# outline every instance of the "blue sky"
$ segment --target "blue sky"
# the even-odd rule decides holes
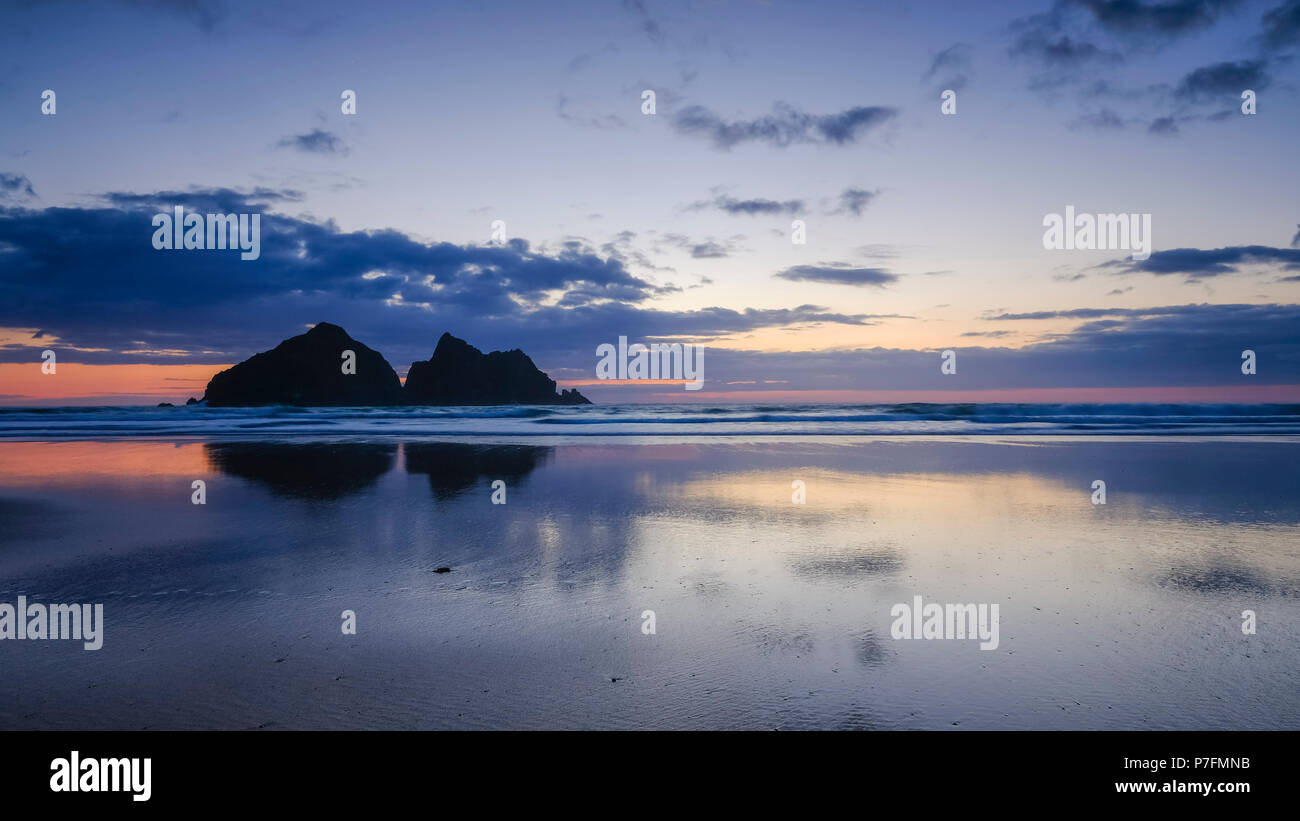
[[[1300,385],[1300,165],[1294,160],[1300,123],[1300,1],[913,3],[746,2],[386,3],[83,2],[0,3],[0,284],[0,363],[31,364],[50,346],[66,361],[103,365],[232,363],[325,319],[342,325],[404,372],[447,329],[484,349],[521,347],[559,380],[592,379],[600,342],[673,338],[707,345],[707,391],[1112,388],[1240,385],[1239,351],[1261,352],[1256,385]],[[150,216],[177,205],[264,213],[262,258],[249,263],[219,252],[160,253],[150,246]],[[1042,219],[1070,205],[1085,213],[1151,213],[1154,254],[1139,264],[1117,250],[1044,250]],[[959,379],[941,379],[937,351],[959,350]],[[504,220],[509,245],[489,247],[491,221]],[[42,90],[57,91],[57,114],[41,115]],[[357,92],[356,116],[339,111],[343,89]],[[956,90],[956,115],[940,113],[942,90]],[[627,389],[596,387],[597,399],[635,398]],[[1243,89],[1257,92],[1257,114],[1240,112]],[[790,242],[791,220],[805,221],[807,244]],[[643,89],[656,91],[656,114],[641,113]]]

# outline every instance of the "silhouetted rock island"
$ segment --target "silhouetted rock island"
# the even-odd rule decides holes
[[[281,342],[276,348],[256,355],[215,375],[209,382],[203,400],[210,407],[257,406],[261,405],[334,406],[551,404],[591,404],[575,390],[556,393],[556,385],[521,350],[484,354],[464,341],[444,332],[430,361],[412,363],[405,388],[384,356],[349,336],[343,328],[323,321],[307,332]]]
[[[204,398],[210,407],[284,404],[299,406],[356,406],[395,405],[401,403],[401,383],[395,371],[380,354],[352,338],[339,326],[322,322],[307,332],[284,341],[271,351],[260,353],[214,376],[208,384]],[[344,351],[355,353],[355,373],[344,373]]]
[[[404,389],[406,404],[435,405],[575,404],[592,404],[576,390],[566,390],[557,394],[555,381],[539,370],[522,350],[496,351],[486,354],[449,333],[443,333],[430,360],[411,363]]]

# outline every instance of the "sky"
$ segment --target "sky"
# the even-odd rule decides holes
[[[1300,401],[1300,0],[1035,0],[1017,3],[708,1],[287,3],[204,0],[0,2],[0,405],[134,404],[198,397],[211,374],[326,320],[385,355],[401,376],[449,331],[483,350],[521,348],[554,379],[603,401]],[[673,340],[705,346],[705,389],[597,381],[598,345]],[[260,214],[260,257],[245,261],[236,250],[156,250],[153,217],[178,207],[201,213]],[[1075,213],[1150,215],[1150,257],[1135,259],[1130,248],[1044,248],[1045,217]],[[41,373],[43,351],[56,351],[57,373]],[[955,351],[956,373],[941,373],[942,351]],[[1256,352],[1256,373],[1241,373],[1245,349]],[[343,112],[343,92],[355,92],[355,113]]]

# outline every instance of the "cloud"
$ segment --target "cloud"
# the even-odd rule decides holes
[[[887,259],[898,258],[906,252],[920,249],[923,246],[877,243],[857,247],[856,249],[864,258],[881,259]]]
[[[841,192],[839,208],[833,213],[849,214],[860,216],[869,203],[879,195],[880,191],[870,191],[858,188],[850,187]]]
[[[570,113],[569,109],[570,99],[563,95],[558,95],[556,106],[556,114],[563,120],[586,128],[603,129],[627,128],[627,122],[615,114],[606,114],[602,116],[587,116]]]
[[[1072,39],[1067,36],[1050,37],[1037,33],[1029,33],[1018,40],[1013,50],[1013,54],[1030,57],[1049,65],[1073,67],[1086,62],[1102,59],[1113,59],[1115,55],[1104,51],[1092,43]]]
[[[1226,390],[1242,385],[1240,351],[1249,346],[1266,365],[1251,379],[1252,385],[1300,385],[1300,305],[1212,305],[1202,304],[1144,309],[1091,309],[1042,313],[1043,318],[1071,318],[1080,312],[1103,317],[1021,347],[954,346],[961,366],[956,374],[942,375],[939,368],[939,350],[868,348],[772,353],[709,348],[709,391],[726,381],[751,379],[760,372],[765,379],[788,380],[783,388],[842,390],[925,390],[1230,386]]]
[[[801,198],[782,201],[760,198],[740,200],[729,196],[720,194],[709,200],[698,201],[687,207],[692,210],[716,209],[731,215],[766,216],[785,214],[794,216],[805,213],[806,203]]]
[[[1086,64],[1097,62],[1115,62],[1122,59],[1119,52],[1101,47],[1076,35],[1072,37],[1064,31],[1065,23],[1060,5],[1046,13],[1038,14],[1016,20],[1009,26],[1013,39],[1008,52],[1014,57],[1023,58],[1046,67],[1061,69],[1077,69]]]
[[[692,258],[699,259],[724,258],[739,250],[736,241],[744,238],[740,234],[726,240],[719,241],[712,237],[701,240],[696,240],[682,234],[674,233],[666,233],[661,236],[663,242],[689,251]]]
[[[694,258],[721,258],[729,255],[728,249],[713,241],[706,241],[706,242],[694,245],[691,249],[691,256]]]
[[[844,285],[880,287],[896,282],[900,277],[884,268],[854,268],[844,264],[824,264],[819,266],[809,265],[801,265],[788,268],[773,276],[792,281],[808,281]]]
[[[186,19],[198,26],[201,31],[211,33],[222,14],[220,4],[204,0],[122,0],[122,2],[145,9],[154,9],[168,12]]]
[[[932,60],[930,66],[922,76],[922,80],[928,83],[938,76],[942,76],[942,80],[937,84],[945,89],[960,91],[968,85],[971,62],[972,47],[964,43],[958,42],[937,53]]]
[[[1015,321],[1061,319],[1097,319],[1105,317],[1136,317],[1140,318],[1185,316],[1204,314],[1207,310],[1230,309],[1251,309],[1264,307],[1296,309],[1300,306],[1211,305],[1205,304],[1188,304],[1184,305],[1163,306],[1140,308],[1081,308],[1021,313],[999,313],[982,317],[988,321]]]
[[[1098,131],[1116,131],[1121,130],[1126,126],[1123,118],[1110,108],[1104,108],[1100,110],[1083,115],[1071,123],[1069,127],[1075,130],[1088,129]]]
[[[1131,58],[1148,59],[1171,42],[1212,26],[1241,4],[1238,0],[1056,0],[1046,12],[1015,20],[1010,27],[1010,53],[1036,64],[1040,70],[1030,78],[1029,87],[1055,100],[1067,86],[1075,86],[1078,101],[1091,110],[1067,124],[1072,130],[1115,131],[1143,123],[1149,135],[1176,137],[1185,124],[1222,121],[1232,118],[1242,90],[1268,88],[1274,84],[1274,73],[1289,57],[1239,59],[1195,67],[1175,82],[1149,82],[1129,89],[1118,85],[1097,73],[1104,64],[1125,62]],[[1188,113],[1189,106],[1216,105],[1214,113]],[[1269,19],[1278,23],[1285,40],[1284,9],[1278,8],[1279,14]]]
[[[1261,19],[1263,30],[1261,37],[1264,47],[1273,50],[1300,44],[1300,0],[1285,0],[1287,1],[1265,13]]]
[[[572,58],[567,65],[567,70],[571,73],[577,72],[586,68],[592,63],[595,58],[608,54],[615,54],[619,53],[619,49],[612,43],[607,43],[604,47],[598,51],[581,53]]]
[[[1181,132],[1175,119],[1170,116],[1155,118],[1148,127],[1148,133],[1153,135],[1164,136],[1175,136]]]
[[[1294,236],[1291,241],[1291,247],[1300,247],[1300,224],[1297,224],[1297,232]]]
[[[293,135],[283,138],[277,143],[277,147],[284,148],[291,148],[305,153],[328,154],[347,154],[348,150],[341,138],[331,132],[317,128],[305,134]]]
[[[703,106],[697,105],[688,106],[677,113],[673,121],[674,128],[681,134],[708,138],[719,150],[728,150],[743,143],[756,142],[783,149],[794,144],[846,145],[856,142],[861,136],[895,117],[897,112],[892,108],[877,106],[858,106],[833,114],[819,115],[807,114],[786,103],[779,102],[774,105],[772,114],[753,119],[728,121]]]
[[[299,202],[304,198],[303,192],[292,189],[272,189],[260,186],[247,191],[228,188],[214,188],[192,187],[186,190],[166,190],[145,194],[126,192],[110,192],[100,195],[99,199],[109,205],[126,210],[137,209],[150,209],[165,203],[183,204],[187,208],[209,212],[231,213],[244,209],[259,210],[273,204]]]
[[[623,8],[629,11],[636,17],[639,30],[654,43],[662,45],[665,37],[664,31],[659,21],[649,14],[642,0],[623,0]]]
[[[0,172],[0,199],[19,200],[37,197],[30,181],[26,176],[14,173]]]
[[[1244,89],[1260,90],[1268,87],[1272,80],[1266,60],[1244,60],[1232,62],[1222,62],[1197,68],[1186,75],[1175,88],[1175,96],[1185,102],[1197,103],[1209,101],[1220,101],[1227,95],[1237,100]]]
[[[797,216],[807,213],[809,204],[803,199],[790,199],[781,201],[764,198],[739,199],[725,194],[717,194],[711,199],[697,201],[685,206],[686,210],[717,210],[734,216],[771,216],[784,215]],[[842,215],[861,216],[870,203],[880,195],[881,190],[870,190],[849,186],[841,192],[834,207],[830,207],[828,199],[822,199],[821,206],[824,213],[831,215]]]
[[[1168,84],[1152,84],[1143,89],[1127,90],[1114,88],[1108,79],[1092,79],[1086,69],[1122,62],[1133,56],[1147,56],[1155,49],[1184,35],[1213,25],[1221,16],[1239,4],[1238,0],[1168,0],[1148,4],[1139,0],[1056,0],[1048,11],[1018,19],[1008,28],[1011,36],[1010,55],[1028,60],[1045,70],[1030,78],[1030,88],[1054,94],[1061,87],[1091,81],[1081,93],[1086,98],[1106,97],[1118,101],[1153,96],[1167,102],[1171,93]],[[1104,111],[1090,114],[1071,124],[1073,128],[1116,129],[1125,121],[1113,112]],[[1189,102],[1198,97],[1206,83],[1214,83],[1219,65],[1184,79],[1188,85],[1180,102]],[[1173,121],[1161,116],[1151,133],[1176,134]]]
[[[0,327],[41,328],[78,362],[151,362],[183,360],[200,363],[234,362],[322,319],[338,322],[399,365],[427,357],[440,332],[453,329],[480,345],[583,356],[601,342],[619,335],[711,337],[782,325],[814,323],[871,324],[868,315],[839,313],[811,304],[788,309],[704,309],[666,312],[649,306],[655,297],[681,289],[632,274],[619,257],[599,254],[576,239],[547,250],[517,238],[504,245],[483,246],[420,242],[392,229],[342,231],[334,224],[274,212],[272,208],[297,201],[295,191],[197,189],[153,193],[110,192],[91,207],[0,210]],[[199,213],[260,213],[261,257],[243,262],[236,251],[156,251],[151,245],[152,217],[177,205]],[[30,349],[0,349],[0,361],[32,361]]]
[[[1191,280],[1241,272],[1244,266],[1253,265],[1280,266],[1286,270],[1300,270],[1300,248],[1278,248],[1256,245],[1206,249],[1181,248],[1155,251],[1145,260],[1119,259],[1106,262],[1097,267],[1115,269],[1122,273],[1148,273],[1158,275],[1184,274]]]
[[[734,341],[760,329],[829,324],[860,328],[907,316],[841,313],[812,303],[789,308],[662,310],[651,304],[663,287],[630,273],[619,259],[594,253],[576,239],[549,251],[519,239],[502,246],[462,246],[444,242],[422,243],[393,230],[342,231],[337,226],[260,209],[296,202],[297,192],[262,191],[261,201],[231,189],[196,189],[188,192],[112,193],[94,207],[30,209],[0,207],[0,327],[38,329],[43,337],[0,348],[0,361],[39,362],[39,351],[54,346],[66,362],[235,362],[321,320],[339,322],[404,372],[406,363],[429,356],[439,334],[449,330],[486,350],[522,347],[555,378],[592,376],[595,346],[623,335],[640,340],[733,341],[710,350],[709,384],[752,378],[755,373],[785,389],[932,389],[1181,385],[1229,385],[1239,381],[1239,351],[1248,344],[1261,358],[1260,384],[1300,384],[1300,305],[1187,305],[1146,308],[1082,308],[984,317],[989,321],[1076,320],[1080,325],[1020,348],[962,347],[959,374],[940,376],[936,351],[880,348],[769,354],[735,349]],[[171,207],[262,213],[262,258],[252,263],[223,252],[153,250],[150,243],[152,214]],[[887,271],[824,263],[782,271],[794,280],[881,287],[897,278]],[[997,329],[976,334],[1001,336]]]
[[[1210,26],[1225,12],[1239,5],[1240,0],[1166,0],[1162,2],[1144,3],[1139,0],[1071,0],[1073,5],[1087,10],[1102,28],[1116,32],[1154,34],[1172,36]]]

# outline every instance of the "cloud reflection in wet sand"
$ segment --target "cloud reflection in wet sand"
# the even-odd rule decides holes
[[[1298,552],[1295,442],[907,441],[480,446],[461,443],[0,443],[0,601],[17,594],[106,603],[110,638],[97,654],[35,653],[14,643],[0,651],[23,656],[0,686],[0,726],[343,727],[1296,727],[1300,696],[1287,684],[1296,666]],[[1002,615],[1001,646],[986,652],[965,641],[893,641],[889,608],[915,595],[930,601],[999,603]],[[338,636],[337,613],[346,606],[362,615],[358,637]],[[210,479],[209,504],[200,511],[188,503],[190,477]],[[489,483],[501,477],[511,486],[508,505],[491,505]],[[1261,612],[1260,633],[1241,635],[1241,610]],[[1092,479],[1109,480],[1108,505],[1089,503]],[[646,608],[657,613],[656,635],[639,632]],[[807,483],[806,504],[790,501],[794,479]]]

